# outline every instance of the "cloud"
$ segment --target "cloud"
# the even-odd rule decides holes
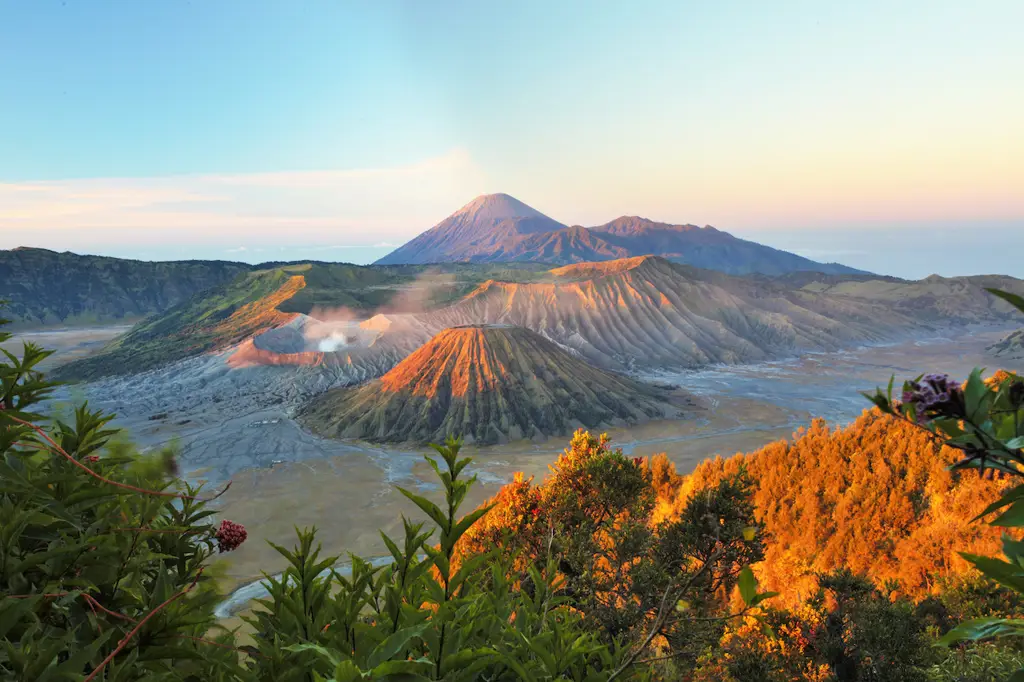
[[[134,178],[103,178],[7,183],[0,182],[0,249],[23,245],[75,250],[100,250],[108,244],[136,248],[191,245],[219,248],[231,252],[292,242],[325,248],[344,243],[336,248],[379,248],[402,243],[440,220],[487,188],[481,171],[465,151],[454,150],[444,155],[395,167]]]

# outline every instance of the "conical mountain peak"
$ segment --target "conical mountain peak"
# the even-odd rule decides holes
[[[444,329],[378,380],[357,388],[336,389],[319,397],[303,412],[303,421],[316,431],[328,436],[376,441],[438,442],[449,435],[464,435],[468,442],[491,443],[568,434],[578,427],[599,428],[681,416],[694,405],[686,394],[643,384],[627,377],[598,369],[538,333],[522,327],[498,324],[478,324]]]
[[[497,221],[516,218],[542,218],[546,216],[530,206],[507,194],[502,193],[480,195],[457,211],[453,216],[471,216],[477,220],[482,221],[486,220]]]

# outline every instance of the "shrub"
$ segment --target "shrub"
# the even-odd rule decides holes
[[[210,571],[203,568],[218,546],[206,502],[194,488],[179,489],[172,474],[173,452],[143,458],[129,446],[112,440],[116,432],[108,427],[111,418],[82,405],[76,409],[70,424],[55,418],[46,429],[35,410],[53,387],[35,368],[49,353],[32,344],[25,344],[21,356],[5,351],[0,370],[0,574],[0,678],[15,680],[217,680],[236,679],[239,669],[228,637],[216,630],[212,612],[218,598]],[[0,342],[10,337],[0,331]]]

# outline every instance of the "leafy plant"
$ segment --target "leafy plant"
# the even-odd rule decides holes
[[[194,488],[176,489],[172,451],[145,458],[114,438],[116,431],[108,427],[111,417],[89,409],[87,405],[76,407],[71,423],[54,418],[45,429],[40,415],[34,412],[53,387],[35,367],[50,353],[27,343],[20,357],[6,350],[0,370],[0,566],[0,678],[15,680],[233,680],[239,669],[230,640],[217,633],[212,613],[218,597],[206,562],[221,544],[218,530],[208,522],[212,512]],[[11,337],[0,331],[0,342]]]
[[[490,510],[484,506],[460,518],[459,512],[473,479],[463,476],[470,458],[459,458],[460,441],[452,439],[435,448],[439,458],[427,457],[446,493],[442,505],[407,490],[398,489],[424,512],[432,527],[403,518],[404,536],[398,540],[382,535],[393,561],[387,567],[376,567],[356,556],[351,556],[351,573],[347,577],[335,568],[339,557],[320,558],[314,530],[302,531],[293,550],[275,547],[290,563],[281,578],[268,577],[270,597],[259,601],[261,607],[248,619],[257,632],[249,669],[258,680],[328,680],[344,682],[363,679],[442,680],[610,680],[623,662],[624,650],[603,645],[560,591],[555,561],[528,570],[532,589],[523,591],[510,576],[515,559],[497,549],[458,559],[454,550],[462,536]]]
[[[1001,371],[986,381],[980,369],[974,369],[963,386],[952,383],[945,375],[927,375],[905,382],[900,400],[893,397],[893,380],[886,391],[878,390],[868,398],[882,411],[915,424],[946,444],[962,452],[962,458],[953,465],[952,469],[980,469],[1011,480],[1024,477],[1024,379]],[[1002,539],[1005,559],[967,554],[961,555],[988,578],[1020,594],[1024,594],[1024,543],[1008,534]],[[1013,618],[983,617],[966,621],[951,630],[939,641],[943,644],[1024,635],[1024,620]],[[1024,527],[1024,482],[1011,488],[979,515],[978,519],[999,513],[988,522],[994,526],[1011,529]],[[990,288],[989,291],[1024,312],[1024,297]],[[1013,675],[1012,680],[1024,680],[1024,666]]]

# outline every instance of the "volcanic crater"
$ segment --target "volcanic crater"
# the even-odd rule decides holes
[[[377,380],[354,388],[337,388],[314,399],[298,416],[313,431],[329,437],[377,442],[438,442],[449,436],[463,436],[468,443],[491,444],[523,439],[544,440],[550,436],[564,436],[581,427],[593,429],[684,416],[698,407],[692,397],[677,390],[645,384],[596,367],[530,329],[506,324],[482,324],[452,327],[442,331]]]

